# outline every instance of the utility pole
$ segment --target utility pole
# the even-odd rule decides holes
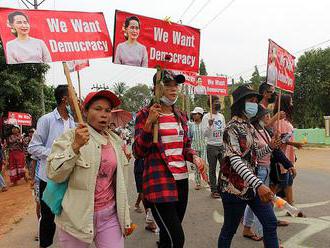
[[[44,116],[45,112],[45,107],[44,90],[44,84],[43,82],[39,82],[41,83],[41,93],[40,91],[41,103],[42,113]],[[38,4],[38,0],[34,0],[33,4],[29,1],[21,0],[22,3],[29,9],[29,8],[28,4],[32,5],[34,9],[38,9],[38,8],[42,3],[46,1],[47,0],[43,0],[39,3]]]

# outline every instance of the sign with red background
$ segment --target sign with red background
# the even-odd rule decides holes
[[[194,89],[194,94],[199,95],[216,95],[227,96],[228,94],[228,86],[227,79],[226,77],[206,76],[197,76],[195,81],[196,81]]]
[[[200,30],[195,28],[174,23],[170,23],[166,21],[116,10],[115,19],[114,48],[113,59],[114,63],[144,67],[154,68],[157,66],[168,69],[198,72],[199,62],[200,36]],[[129,26],[125,31],[125,19],[133,16],[137,17],[140,23],[140,29],[135,31],[135,38],[140,47],[138,52],[128,52],[129,46],[125,45],[127,34],[130,35],[126,30],[130,30]],[[147,60],[144,58],[146,49]],[[134,56],[138,53],[138,57]]]
[[[271,84],[280,89],[290,92],[294,92],[295,82],[295,78],[294,74],[295,66],[295,57],[271,40],[269,40],[269,45],[267,65],[267,83]]]
[[[8,118],[5,122],[7,123],[5,124],[19,125],[28,126],[32,126],[32,116],[30,114],[26,113],[12,112],[8,112]]]
[[[39,63],[55,61],[65,61],[83,59],[107,57],[112,56],[112,45],[104,17],[102,13],[63,11],[39,10],[23,10],[4,8],[0,8],[0,32],[6,56],[7,62],[11,64],[24,63]],[[11,24],[8,18],[9,14],[17,11],[22,13],[27,17],[28,21],[26,24],[26,19],[23,15],[23,22]],[[11,31],[16,30],[18,35],[28,35],[31,39],[24,45],[21,41],[17,41],[15,36]],[[27,52],[17,52],[23,50]]]

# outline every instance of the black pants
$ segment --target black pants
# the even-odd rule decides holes
[[[155,203],[151,204],[152,213],[157,224],[160,229],[160,233],[159,248],[183,248],[185,240],[184,232],[181,224],[183,220],[186,210],[188,199],[188,179],[184,179],[182,180],[177,180],[176,182],[178,193],[178,202],[162,203]]]
[[[44,247],[43,248],[51,246],[53,244],[53,240],[56,228],[56,226],[54,222],[55,215],[52,213],[50,209],[42,199],[43,193],[46,187],[47,183],[41,180],[40,181],[40,196],[41,216],[39,228],[39,233],[40,247]]]

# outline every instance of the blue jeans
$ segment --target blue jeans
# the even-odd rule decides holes
[[[244,211],[243,225],[246,227],[252,227],[252,226],[254,223],[257,230],[261,230],[262,228],[260,221],[256,218],[253,212],[249,206],[246,206],[245,213]],[[260,180],[267,186],[269,186],[270,180],[269,176],[270,168],[269,166],[258,166],[258,171],[257,175]],[[263,236],[262,233],[258,233],[258,236]]]
[[[279,246],[277,234],[277,221],[271,203],[262,203],[259,198],[259,196],[254,197],[252,200],[243,200],[235,195],[225,192],[226,193],[221,193],[221,195],[224,211],[224,222],[219,236],[218,243],[218,248],[229,248],[231,244],[232,239],[237,229],[247,204],[251,207],[252,210],[260,221],[263,227],[264,239],[263,238],[265,248],[278,248]]]

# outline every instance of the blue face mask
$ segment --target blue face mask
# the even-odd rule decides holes
[[[245,113],[248,118],[249,119],[250,119],[255,116],[256,116],[256,115],[258,111],[258,105],[257,103],[247,102],[245,104]]]
[[[73,117],[74,115],[73,111],[72,110],[70,105],[68,103],[66,106],[67,113]]]

